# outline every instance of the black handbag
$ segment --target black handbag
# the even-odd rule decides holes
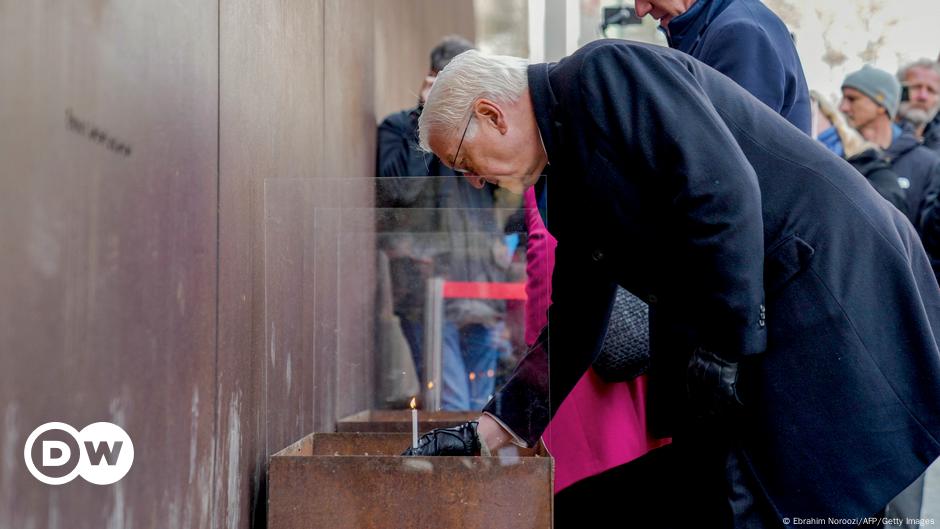
[[[621,382],[633,379],[645,373],[649,365],[649,332],[648,305],[626,290],[618,286],[616,292],[607,330],[601,350],[593,363],[594,370],[605,382]]]

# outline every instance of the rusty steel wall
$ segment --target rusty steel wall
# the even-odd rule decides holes
[[[210,524],[216,395],[215,360],[217,157],[218,5],[204,2],[104,1],[42,2],[2,0],[0,8],[0,314],[0,528],[205,527]],[[80,429],[97,420],[121,424],[135,444],[136,459],[130,473],[115,485],[96,486],[79,479],[62,486],[43,485],[28,474],[22,457],[25,439],[33,429],[48,421],[61,421]]]
[[[419,1],[321,0],[266,3],[262,6],[252,0],[228,0],[221,3],[220,200],[219,402],[215,516],[230,523],[217,526],[243,526],[246,519],[260,527],[266,513],[266,458],[311,432],[334,431],[338,418],[369,408],[372,402],[373,301],[372,280],[374,258],[372,240],[343,233],[344,221],[329,206],[371,206],[375,155],[375,137],[380,105],[408,106],[425,72],[428,52],[441,36],[456,32],[472,36],[474,20],[471,0]],[[404,9],[416,16],[388,18]],[[355,180],[349,185],[337,185],[335,180]]]
[[[82,0],[66,2],[0,0],[0,432],[0,528],[244,528],[265,526],[267,457],[313,431],[333,431],[338,418],[371,406],[372,289],[353,287],[372,283],[373,249],[369,235],[343,236],[336,215],[310,223],[309,200],[284,199],[285,209],[266,210],[265,183],[281,179],[310,180],[355,179],[355,186],[315,187],[313,202],[367,207],[371,202],[376,120],[387,111],[409,105],[425,71],[428,50],[445,33],[473,34],[472,1],[301,0],[185,2]],[[62,421],[79,428],[99,420],[123,425],[134,442],[136,455],[131,472],[116,485],[96,486],[78,480],[63,486],[43,485],[27,474],[22,453],[27,434],[47,421]],[[284,244],[265,240],[270,212],[285,218]],[[266,253],[266,241],[285,253]]]
[[[265,326],[263,186],[265,179],[317,175],[323,166],[324,0],[307,0],[260,2],[253,0],[221,0],[220,5],[220,139],[219,152],[220,222],[218,390],[219,394],[216,480],[218,484],[214,506],[215,527],[262,527],[266,511],[266,457],[297,432],[313,430],[312,358],[290,353],[294,336]],[[289,365],[295,382],[289,387],[284,379]]]
[[[457,34],[473,41],[476,35],[473,0],[388,0],[375,3],[375,20],[376,62],[375,77],[376,115],[380,120],[390,113],[415,106],[420,86],[429,68],[429,52],[444,36]]]

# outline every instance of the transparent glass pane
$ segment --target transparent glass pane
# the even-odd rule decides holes
[[[422,429],[474,418],[507,378],[526,351],[526,274],[539,273],[547,283],[551,270],[526,271],[526,215],[538,213],[523,207],[521,197],[489,188],[478,191],[460,177],[409,177],[370,179],[268,179],[264,187],[265,338],[273,349],[291,348],[308,357],[316,369],[336,370],[335,388],[315,387],[313,399],[334,398],[335,410],[319,402],[315,408],[334,413],[337,419],[364,417],[373,422],[410,420],[410,402],[414,398],[422,418]]]

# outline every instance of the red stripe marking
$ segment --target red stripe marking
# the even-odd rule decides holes
[[[484,299],[526,300],[525,283],[500,283],[478,282],[445,282],[443,286],[443,298]]]

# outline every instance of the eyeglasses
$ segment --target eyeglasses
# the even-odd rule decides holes
[[[459,152],[466,135],[469,129],[469,126],[473,118],[473,114],[472,111],[467,123],[460,140],[458,144],[457,150],[455,152],[452,162],[451,167],[453,167],[455,171],[461,171],[456,168],[456,163]]]

